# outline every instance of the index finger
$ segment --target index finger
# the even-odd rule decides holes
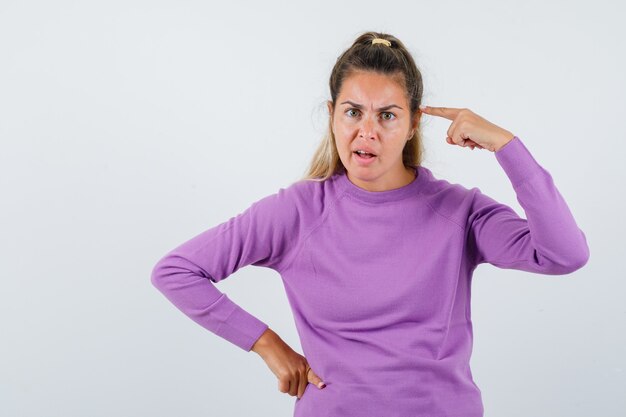
[[[419,106],[423,113],[435,116],[443,117],[450,120],[454,120],[458,114],[461,109],[457,108],[440,107],[424,106]]]

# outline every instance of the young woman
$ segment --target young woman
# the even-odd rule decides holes
[[[548,172],[532,156],[519,137],[467,109],[421,107],[423,80],[409,52],[397,38],[384,33],[366,32],[339,57],[330,77],[329,129],[314,156],[306,178],[255,202],[240,214],[200,234],[169,252],[153,267],[152,283],[179,309],[202,326],[244,350],[258,353],[278,379],[278,390],[296,397],[294,412],[295,417],[380,416],[482,417],[481,391],[474,383],[469,365],[473,338],[470,308],[471,279],[474,269],[481,263],[542,274],[568,274],[584,266],[590,255],[586,240]],[[492,152],[508,178],[528,219],[520,218],[511,208],[492,199],[475,187],[470,189],[435,177],[422,163],[422,140],[419,121],[424,114],[450,120],[446,141],[451,145]],[[265,324],[228,298],[213,285],[247,264],[272,268],[281,275],[305,356],[296,352]]]

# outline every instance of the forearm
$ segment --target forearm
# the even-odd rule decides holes
[[[268,328],[265,331],[254,344],[250,350],[253,351],[263,357],[268,351],[270,351],[278,345],[284,343],[282,340],[272,329]]]

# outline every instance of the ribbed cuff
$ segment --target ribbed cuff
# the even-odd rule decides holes
[[[518,186],[526,180],[532,177],[543,170],[523,143],[519,137],[515,136],[510,141],[495,152],[496,159],[502,167],[512,183],[513,187]]]
[[[217,329],[215,333],[246,351],[250,351],[254,344],[269,326],[248,312],[228,298],[225,294],[218,302],[222,304],[216,307],[223,312],[227,312],[227,317],[223,320],[221,325]]]

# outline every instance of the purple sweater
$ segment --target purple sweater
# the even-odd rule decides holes
[[[185,242],[165,255],[154,267],[150,280],[175,306],[201,326],[248,352],[268,326],[217,290],[215,284],[247,264],[271,268],[280,274],[295,321],[305,358],[327,386],[321,390],[310,382],[301,398],[294,397],[294,417],[479,417],[483,416],[481,392],[473,380],[469,365],[473,336],[470,306],[471,280],[474,269],[481,263],[542,274],[557,275],[569,274],[585,265],[589,256],[587,241],[548,172],[537,162],[517,136],[494,154],[512,184],[527,219],[519,217],[513,209],[474,189],[435,178],[428,168],[416,166],[416,180],[400,188],[379,192],[364,191],[340,173],[325,181],[301,180],[251,204],[245,211]]]

